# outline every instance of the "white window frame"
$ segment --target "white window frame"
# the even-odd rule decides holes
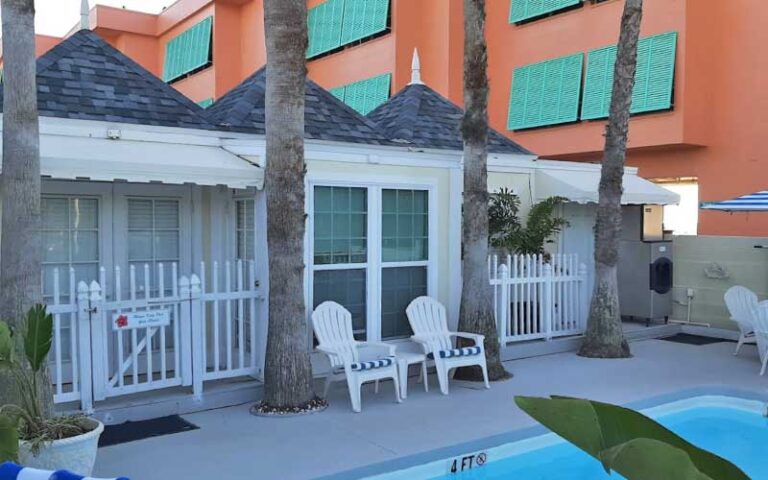
[[[99,267],[104,269],[107,281],[111,281],[111,274],[113,263],[113,236],[112,232],[113,218],[112,184],[81,181],[60,181],[42,180],[42,196],[66,198],[93,198],[97,200],[99,212],[98,218]],[[84,281],[89,282],[95,280],[99,282],[99,278],[90,279],[76,278],[75,282]],[[60,275],[68,275],[68,272],[60,272]]]
[[[427,295],[435,297],[437,290],[438,266],[437,258],[438,236],[438,213],[437,209],[438,187],[437,179],[418,179],[380,175],[356,175],[358,181],[350,181],[348,175],[307,175],[305,203],[308,216],[305,240],[305,297],[307,312],[307,321],[310,322],[313,303],[313,279],[315,271],[351,269],[367,269],[366,282],[366,341],[381,342],[381,301],[382,269],[404,266],[427,266]],[[314,187],[331,187],[366,188],[368,212],[367,225],[367,247],[368,263],[314,265]],[[428,192],[428,261],[393,262],[382,262],[382,213],[381,202],[383,189],[410,190],[424,190]],[[387,340],[392,343],[410,341],[400,338]],[[311,346],[311,334],[309,340]]]
[[[193,272],[194,258],[200,258],[202,252],[196,251],[201,247],[198,236],[199,232],[193,233],[192,202],[192,193],[189,186],[133,184],[115,184],[114,193],[114,263],[119,266],[127,272],[129,267],[127,238],[128,238],[128,199],[179,200],[179,230],[180,234],[178,276],[188,275]],[[152,271],[153,279],[156,273]],[[123,288],[127,288],[127,281]]]
[[[253,237],[253,245],[254,251],[251,252],[254,262],[258,257],[258,253],[257,241],[259,233],[259,228],[257,210],[257,201],[255,192],[248,190],[234,190],[228,208],[228,217],[230,220],[227,225],[228,249],[229,254],[228,258],[234,260],[238,260],[238,254],[237,245],[239,232],[237,206],[238,202],[247,201],[253,202],[253,222],[254,228],[252,233]]]

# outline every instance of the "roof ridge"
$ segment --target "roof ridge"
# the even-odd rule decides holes
[[[248,94],[252,92],[261,90],[256,79],[266,67],[261,67],[252,73],[218,99],[208,108],[204,110],[204,114],[211,121],[218,125],[228,124],[233,125],[245,121],[247,116],[255,105],[255,102],[248,98]],[[250,109],[242,109],[242,112],[234,112],[235,109],[227,106],[228,101],[233,100],[237,103],[247,100],[250,106]]]
[[[413,95],[414,99],[413,104],[410,104],[406,98],[403,110],[396,116],[397,122],[407,114],[412,115],[411,126],[413,128],[408,129],[408,138],[404,138],[404,140],[412,140],[413,136],[413,132],[415,125],[415,121],[421,109],[422,99],[423,94],[429,87],[423,83],[419,84],[410,84],[406,86],[407,87],[400,92],[404,94],[408,90],[412,90],[419,95]],[[399,129],[395,134],[399,134],[403,129]]]
[[[70,39],[81,35],[95,46],[103,49],[117,60],[127,65],[145,82],[151,87],[157,88],[169,95],[172,99],[177,101],[188,108],[191,112],[194,115],[213,128],[214,126],[206,116],[202,114],[204,110],[192,100],[153,74],[148,70],[111,45],[97,34],[90,30],[80,30],[73,35]]]

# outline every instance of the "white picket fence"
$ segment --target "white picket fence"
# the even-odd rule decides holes
[[[263,364],[262,327],[258,304],[263,298],[257,286],[255,262],[235,261],[220,265],[214,261],[210,272],[202,262],[197,274],[179,277],[177,265],[131,266],[126,273],[116,266],[110,278],[103,267],[97,280],[76,279],[74,270],[68,270],[69,292],[61,292],[60,272],[53,271],[53,294],[48,300],[48,311],[54,315],[54,340],[50,359],[55,403],[79,401],[84,412],[92,410],[94,402],[116,396],[172,387],[190,387],[196,397],[202,396],[204,381],[244,376],[258,376]],[[122,314],[161,310],[168,319],[167,324],[136,328],[117,328],[113,325]]]
[[[585,331],[588,303],[587,281],[588,277],[586,266],[578,261],[578,256],[574,254],[557,254],[547,260],[541,255],[510,255],[500,264],[498,256],[491,256],[488,261],[490,284],[493,288],[495,310],[500,342],[504,344],[520,341],[540,339],[551,339],[555,337],[581,334]]]

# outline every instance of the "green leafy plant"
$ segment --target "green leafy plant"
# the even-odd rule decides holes
[[[548,256],[545,250],[545,244],[553,242],[553,237],[570,224],[556,213],[557,208],[566,200],[561,197],[551,197],[532,206],[524,226],[521,222],[519,216],[520,198],[505,187],[497,192],[491,195],[489,206],[489,242],[492,247],[499,248],[509,253],[539,255]]]
[[[0,462],[7,460],[15,460],[18,453],[18,439],[29,441],[35,454],[47,442],[79,435],[87,431],[82,422],[83,416],[68,416],[50,417],[43,407],[43,403],[38,393],[40,382],[46,381],[45,370],[46,360],[51,348],[53,336],[53,316],[47,313],[45,305],[36,305],[28,311],[23,327],[23,337],[22,342],[23,358],[18,358],[15,337],[7,323],[0,321],[0,368],[10,372],[16,386],[20,405],[9,404],[0,407]]]
[[[522,397],[515,397],[516,404],[529,415],[554,432],[601,462],[606,472],[615,471],[629,480],[657,480],[661,479],[700,480],[749,480],[748,476],[739,468],[725,459],[692,444],[653,420],[633,410],[609,404],[581,399],[554,396],[550,398]]]

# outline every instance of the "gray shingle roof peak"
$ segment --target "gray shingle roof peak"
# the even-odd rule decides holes
[[[307,80],[305,99],[305,137],[311,139],[364,144],[391,145],[392,143],[379,133],[379,126],[342,102],[329,92],[310,80]],[[266,67],[262,67],[219,99],[204,111],[206,116],[213,124],[227,127],[233,130],[261,134],[265,134],[265,113]]]
[[[95,33],[89,30],[80,30],[57,45],[37,60],[38,108],[41,116],[135,124],[212,130],[217,128],[202,115],[203,110],[195,103],[110,45]]]
[[[463,115],[463,110],[423,83],[412,82],[385,103],[381,105],[366,116],[376,123],[385,136],[394,142],[420,148],[463,150],[463,141],[460,128]],[[530,155],[529,151],[495,130],[490,129],[488,140],[489,151],[493,153],[523,154]]]

